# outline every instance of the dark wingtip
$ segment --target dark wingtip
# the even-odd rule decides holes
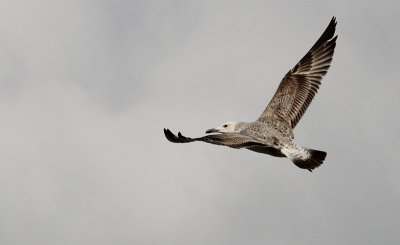
[[[329,26],[333,25],[336,26],[337,25],[337,21],[335,16],[333,16],[329,24]]]
[[[178,136],[174,135],[169,129],[165,129],[164,127],[164,133],[166,137],[170,142],[177,143],[186,143],[194,141],[193,139],[183,136],[179,131]]]
[[[335,33],[337,23],[336,18],[337,17],[333,16],[330,22],[320,37],[310,50],[314,50],[316,49],[320,46],[324,44],[333,38]]]
[[[176,142],[176,138],[178,138],[168,129],[164,128],[164,133],[166,138],[171,142]]]

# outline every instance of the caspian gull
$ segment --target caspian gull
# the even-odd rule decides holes
[[[174,143],[187,143],[197,141],[202,141],[208,143],[227,146],[233,148],[243,148],[257,152],[267,154],[278,157],[287,157],[296,165],[301,168],[311,171],[321,165],[326,157],[326,152],[303,147],[293,142],[294,137],[293,130],[305,112],[318,90],[321,83],[322,77],[326,74],[332,60],[336,44],[337,34],[335,37],[336,19],[334,16],[328,26],[321,36],[303,58],[285,75],[272,99],[260,117],[254,122],[229,122],[225,123],[219,127],[207,130],[206,133],[217,133],[197,138],[189,138],[184,136],[179,132],[177,136],[172,133],[169,129],[164,129],[165,136],[170,141]]]

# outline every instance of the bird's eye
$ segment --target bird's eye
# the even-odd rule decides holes
[[[228,127],[226,126],[228,125],[223,125],[224,128]]]

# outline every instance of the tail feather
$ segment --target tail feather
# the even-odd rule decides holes
[[[309,170],[310,172],[314,169],[318,167],[322,164],[326,157],[327,153],[323,151],[315,150],[311,149],[307,149],[309,154],[310,154],[310,157],[306,159],[297,158],[291,159],[295,165],[301,168]]]
[[[282,149],[282,151],[294,164],[300,168],[309,170],[310,172],[321,165],[325,159],[327,154],[326,152],[312,149],[305,148],[297,146],[296,148],[286,149]]]

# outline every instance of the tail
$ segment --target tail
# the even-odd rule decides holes
[[[305,148],[295,144],[282,148],[282,153],[284,153],[294,164],[300,168],[309,170],[310,172],[321,165],[325,159],[327,154],[326,152],[312,149]]]

